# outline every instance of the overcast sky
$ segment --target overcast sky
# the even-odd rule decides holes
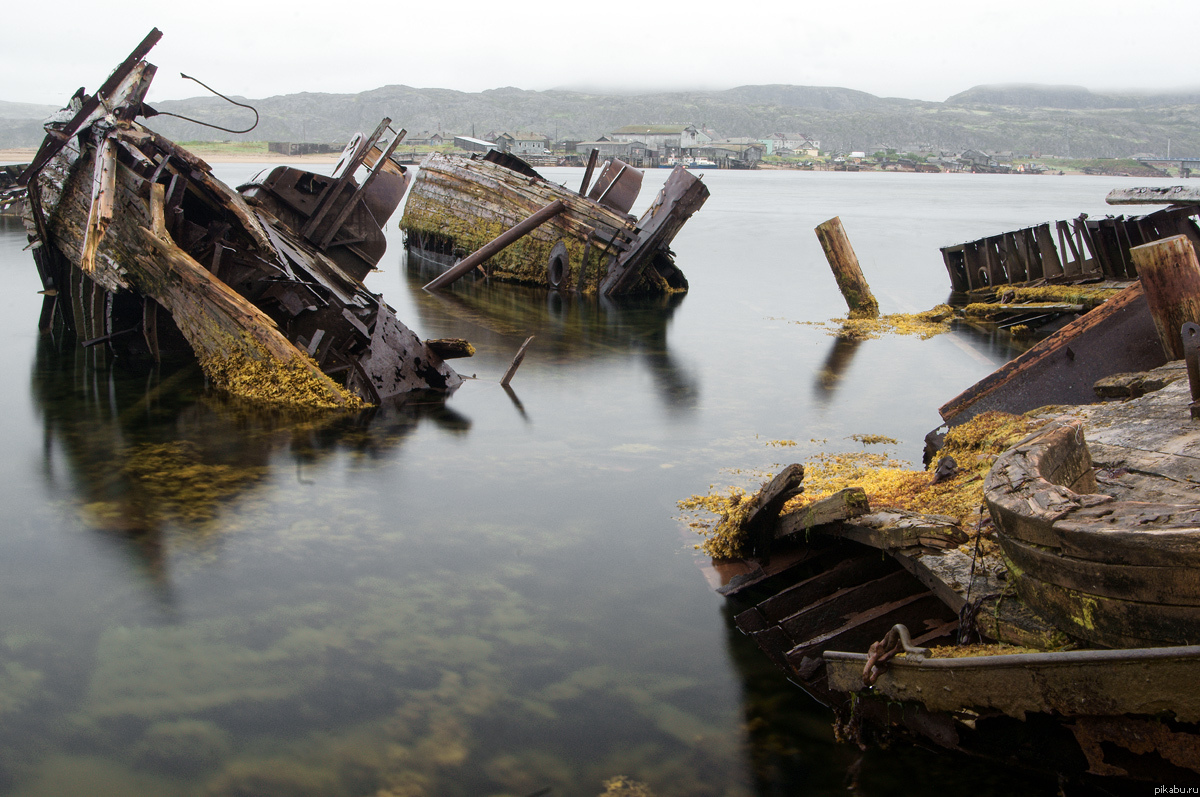
[[[92,92],[153,26],[165,34],[147,59],[160,67],[149,101],[195,96],[203,91],[177,77],[185,71],[224,93],[256,98],[306,91],[352,93],[392,84],[474,91],[507,86],[529,89],[717,89],[768,83],[845,87],[880,95],[939,101],[977,84],[1026,82],[1081,85],[1093,89],[1163,90],[1200,87],[1193,42],[1200,27],[1200,0],[1014,0],[984,4],[977,0],[833,3],[680,3],[621,0],[600,2],[513,2],[513,13],[492,13],[503,4],[463,0],[428,2],[263,3],[258,0],[211,0],[204,2],[62,0],[50,3],[22,1],[3,11],[5,35],[0,54],[0,100],[61,105],[81,84]]]

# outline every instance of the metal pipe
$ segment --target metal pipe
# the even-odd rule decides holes
[[[481,263],[492,257],[542,224],[565,210],[566,206],[560,198],[547,205],[466,257],[423,287],[431,291],[450,284],[470,272]]]

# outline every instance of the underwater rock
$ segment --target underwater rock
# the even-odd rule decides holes
[[[170,774],[181,775],[192,774],[216,767],[229,754],[231,747],[228,734],[216,725],[208,721],[186,720],[154,723],[148,730],[142,740],[134,749],[134,760],[138,766]]]

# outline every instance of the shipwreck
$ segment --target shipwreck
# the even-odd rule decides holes
[[[45,331],[59,323],[85,347],[104,345],[120,356],[159,359],[175,352],[196,358],[210,383],[231,393],[267,402],[322,407],[359,407],[418,391],[452,391],[462,380],[443,360],[454,349],[419,340],[361,280],[378,262],[386,246],[381,226],[401,201],[410,176],[389,158],[404,131],[383,144],[391,120],[350,143],[332,177],[281,166],[236,191],[216,179],[207,163],[137,121],[158,113],[143,102],[157,68],[142,59],[163,35],[155,28],[92,96],[79,91],[69,106],[48,120],[46,140],[19,179],[28,194],[26,225],[45,296],[40,326]]]
[[[547,180],[517,157],[493,151],[482,157],[464,157],[433,153],[420,164],[399,225],[405,234],[410,267],[440,275],[426,287],[437,288],[478,269],[486,278],[587,294],[665,294],[687,291],[687,280],[675,263],[669,246],[685,222],[702,206],[710,194],[703,181],[679,165],[670,174],[663,188],[640,219],[628,214],[641,189],[642,172],[616,159],[604,163],[594,185],[590,185],[597,157],[594,150],[578,192]]]
[[[1200,334],[1200,271],[1193,218],[1200,194],[1174,189],[1146,198],[1178,207],[1121,223],[1122,247],[1093,258],[1097,264],[1055,278],[1118,277],[1127,287],[939,408],[949,429],[931,437],[930,466],[878,501],[856,485],[805,503],[803,466],[785,468],[756,494],[731,503],[709,534],[710,582],[730,603],[735,624],[795,683],[831,710],[839,737],[863,746],[896,738],[1027,768],[1092,788],[1107,779],[1200,785],[1200,704],[1191,685],[1200,674]],[[970,507],[957,517],[919,508],[942,490],[947,505]],[[1028,269],[1003,275],[1031,279]]]

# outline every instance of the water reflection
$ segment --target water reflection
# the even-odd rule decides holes
[[[819,404],[826,405],[835,397],[839,384],[849,367],[855,354],[863,340],[848,334],[839,334],[835,338],[822,367],[817,371],[814,383],[814,397]]]
[[[437,273],[413,264],[405,268],[407,283],[418,314],[413,324],[433,336],[466,336],[477,348],[513,352],[512,339],[536,334],[537,343],[530,351],[530,357],[559,369],[588,366],[605,359],[639,358],[654,380],[656,391],[666,408],[674,412],[692,413],[700,402],[699,378],[675,360],[668,347],[667,332],[674,315],[686,298],[686,294],[646,297],[595,297],[506,284],[494,286],[483,279],[464,278],[448,290],[430,294],[420,288]],[[510,395],[519,411],[525,416],[519,401]]]
[[[410,395],[358,413],[303,414],[290,409],[268,407],[208,389],[196,364],[184,363],[139,373],[110,362],[102,347],[80,348],[71,338],[43,335],[38,339],[30,389],[43,423],[43,477],[51,493],[74,496],[80,522],[125,552],[163,601],[170,603],[169,546],[212,547],[224,532],[223,515],[231,506],[250,497],[281,474],[272,472],[294,460],[297,482],[317,484],[306,471],[341,450],[374,460],[391,455],[425,419],[458,437],[470,431],[471,420],[446,406],[442,395]]]

